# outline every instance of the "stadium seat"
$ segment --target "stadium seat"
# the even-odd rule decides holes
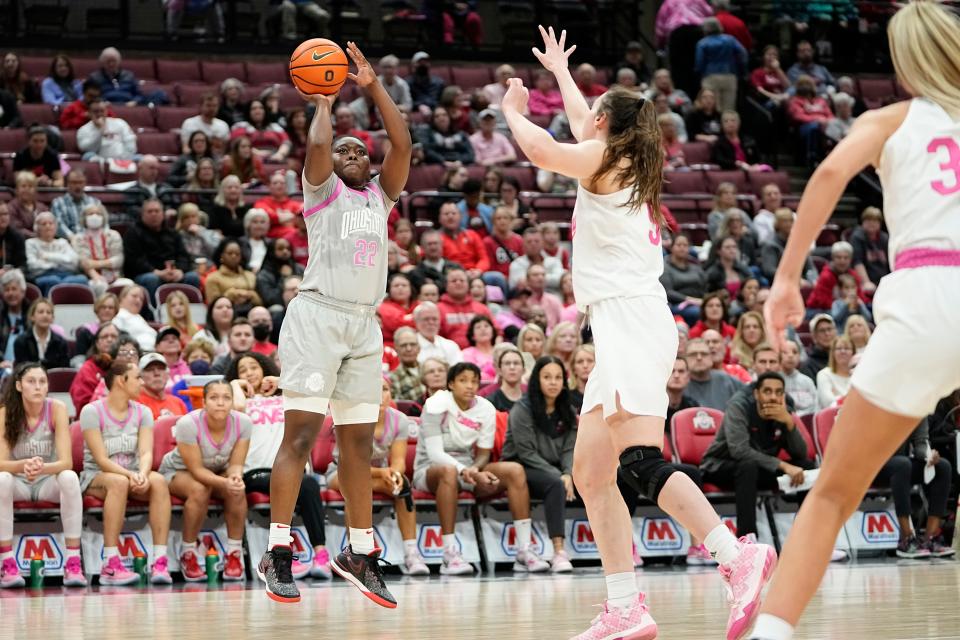
[[[533,199],[532,208],[536,210],[540,221],[545,222],[549,221],[570,223],[574,206],[576,200],[574,196],[561,196],[538,196]]]
[[[29,56],[25,55],[20,57],[21,70],[29,76],[35,78],[44,78],[50,75],[50,71],[52,59],[50,56]]]
[[[831,223],[827,223],[822,228],[817,238],[816,242],[817,246],[826,247],[832,246],[833,244],[841,239],[841,233],[840,228],[838,225]]]
[[[203,79],[206,83],[219,85],[224,79],[233,78],[245,82],[247,77],[246,69],[242,62],[218,62],[201,60],[201,74]],[[215,88],[215,92],[219,93],[219,86]]]
[[[188,107],[193,109],[196,114],[200,106],[201,98],[204,94],[212,93],[218,96],[218,92],[215,87],[199,84],[179,84],[177,87],[177,95],[179,99],[179,104],[183,107]]]
[[[78,475],[82,472],[84,464],[84,442],[81,427],[79,422],[73,422],[70,426],[73,469]]]
[[[709,238],[709,229],[707,223],[694,222],[696,223],[680,223],[680,231],[689,237],[690,243],[694,246],[702,246]]]
[[[807,446],[807,458],[812,461],[816,461],[817,451],[814,440],[806,426],[800,417],[794,414],[793,416],[795,427],[799,432],[803,438]],[[785,450],[781,450],[778,456],[781,460],[789,461],[790,457]]]
[[[396,400],[397,409],[406,415],[409,416],[419,417],[422,412],[422,405],[414,401],[400,400]]]
[[[696,193],[699,194],[708,193],[707,183],[703,171],[673,171],[665,174],[664,187],[664,192],[668,194],[684,195]]]
[[[63,145],[63,152],[66,154],[81,154],[77,145],[77,130],[61,130],[60,135]],[[138,137],[138,149],[139,147],[139,135]]]
[[[438,189],[443,178],[444,173],[444,169],[442,165],[434,164],[425,164],[412,167],[407,181],[406,190],[409,193],[414,193],[418,191],[434,191]]]
[[[179,136],[168,132],[142,132],[137,135],[137,148],[139,153],[144,154],[151,154],[159,156],[179,156],[181,152],[180,141]]]
[[[57,284],[48,292],[48,296],[55,307],[56,322],[71,336],[77,328],[89,323],[97,323],[97,318],[93,306],[95,299],[93,292],[87,285],[79,284]]]
[[[456,66],[452,68],[452,74],[453,84],[458,86],[466,92],[468,92],[472,89],[482,87],[493,82],[492,70],[490,66],[485,65],[483,66]]]
[[[25,293],[25,300],[29,303],[33,302],[42,296],[40,289],[32,283],[27,282],[27,287]]]
[[[455,84],[452,71],[452,65],[436,64],[432,64],[431,67],[430,74],[443,80],[445,86]]]
[[[747,173],[748,180],[751,186],[750,191],[759,197],[764,186],[771,183],[777,184],[780,189],[782,194],[787,194],[791,193],[789,175],[785,172],[766,172],[752,171]]]
[[[156,131],[157,125],[153,110],[145,106],[136,106],[130,107],[123,105],[112,105],[111,108],[116,116],[126,121],[134,131],[138,132],[143,131]]]
[[[275,83],[286,82],[288,78],[288,65],[285,63],[271,62],[267,63],[251,62],[245,62],[247,82],[251,85],[258,85],[270,83]]]
[[[19,107],[23,123],[27,128],[32,124],[37,123],[45,125],[58,125],[58,119],[50,105],[44,104],[20,104]]]
[[[0,150],[9,153],[14,153],[25,147],[27,143],[26,128],[12,128],[10,129],[0,129]]]
[[[153,80],[157,79],[157,75],[155,62],[153,58],[145,59],[123,58],[121,65],[122,68],[132,72],[139,81],[149,80]]]
[[[157,79],[162,82],[167,83],[201,83],[203,80],[201,75],[199,63],[195,60],[177,60],[159,59],[156,61],[157,71]]]
[[[513,176],[519,182],[521,191],[537,191],[536,178],[536,169],[531,166],[512,166],[502,168],[503,174]]]
[[[157,470],[163,458],[168,452],[173,450],[177,446],[174,431],[174,426],[178,420],[178,416],[165,416],[157,420],[154,425],[153,469]]]
[[[156,125],[159,130],[163,132],[179,130],[184,120],[197,114],[197,107],[195,106],[175,107],[170,106],[162,107],[158,107],[156,111]]]
[[[872,78],[860,77],[857,81],[860,96],[869,109],[874,109],[896,101],[896,90],[893,79],[889,77],[878,78],[876,77]]]
[[[711,163],[711,147],[709,143],[700,141],[694,141],[681,144],[685,160],[688,165],[707,164]]]
[[[70,163],[72,167],[83,171],[87,181],[88,186],[101,186],[105,184],[102,170],[99,162],[80,161],[73,161]]]
[[[179,291],[185,294],[189,301],[189,305],[191,316],[195,323],[202,325],[206,323],[206,306],[204,302],[203,296],[199,289],[189,284],[175,283],[166,283],[157,288],[155,300],[155,307],[158,311],[160,322],[167,322],[165,302],[168,296],[175,291]]]
[[[824,456],[828,440],[840,409],[837,407],[832,407],[823,410],[817,413],[814,418],[813,425],[813,431],[817,450],[821,458]]]
[[[177,85],[174,83],[161,83],[155,80],[148,80],[140,82],[140,90],[142,95],[149,95],[161,91],[168,96],[172,104],[176,104],[177,96]]]
[[[78,370],[71,368],[52,368],[47,371],[48,381],[49,397],[63,402],[66,406],[68,419],[72,419],[76,417],[77,412],[69,392],[70,387]]]
[[[678,460],[683,463],[697,466],[701,464],[705,452],[714,439],[723,421],[723,413],[718,410],[706,407],[696,407],[678,411],[672,418],[670,427],[673,449]]]
[[[734,184],[738,193],[752,193],[747,180],[746,172],[739,170],[734,170],[730,171],[706,171],[707,190],[711,193],[715,193],[719,185],[725,182],[729,182]]]
[[[661,201],[663,206],[666,206],[680,225],[697,223],[705,220],[705,216],[700,214],[698,204],[696,200],[677,197],[673,197],[667,196]]]

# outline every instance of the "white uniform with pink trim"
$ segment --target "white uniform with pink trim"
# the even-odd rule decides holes
[[[382,334],[374,311],[385,293],[387,270],[387,217],[394,204],[383,192],[378,177],[370,181],[362,192],[350,188],[333,172],[322,185],[313,185],[303,176],[305,206],[303,213],[308,233],[309,257],[299,294],[288,307],[280,333],[279,354],[282,365],[281,382],[286,409],[299,409],[324,413],[330,403],[336,424],[375,422],[379,411],[381,386]]]
[[[602,405],[604,418],[614,414],[619,405],[631,414],[665,417],[668,404],[666,383],[671,373],[678,346],[678,336],[675,322],[667,304],[665,291],[659,279],[664,268],[660,232],[645,204],[639,211],[630,211],[626,205],[632,188],[605,195],[595,194],[579,185],[573,220],[573,285],[578,308],[588,312],[596,350],[596,364],[585,389],[582,414]]]
[[[930,414],[940,399],[960,387],[960,317],[956,302],[960,289],[960,121],[953,120],[941,107],[926,99],[913,99],[902,126],[886,141],[880,160],[879,174],[884,190],[884,215],[890,235],[889,250],[894,272],[882,279],[873,300],[873,313],[877,326],[852,377],[852,385],[870,402],[892,413],[918,417]]]

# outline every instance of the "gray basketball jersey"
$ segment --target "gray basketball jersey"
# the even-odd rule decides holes
[[[138,402],[128,401],[127,415],[123,422],[118,421],[110,412],[106,405],[106,398],[86,405],[82,410],[80,416],[81,430],[99,429],[109,458],[115,463],[130,471],[139,471],[139,461],[138,442],[140,429],[147,428],[152,429],[155,424],[150,410]],[[100,469],[86,444],[84,450],[84,471],[99,472]]]
[[[21,435],[11,453],[11,460],[24,460],[40,456],[46,464],[55,462],[57,458],[55,448],[55,427],[52,414],[53,400],[46,399],[38,421],[33,427],[28,427]]]
[[[194,444],[200,448],[203,466],[210,471],[219,474],[226,470],[234,447],[238,441],[250,439],[253,426],[249,417],[235,411],[229,412],[225,431],[220,442],[215,442],[210,434],[206,410],[198,409],[180,418],[176,423],[174,433],[177,443]],[[171,472],[188,470],[177,447],[165,455],[159,469],[160,473],[165,475]]]
[[[303,214],[308,234],[309,258],[300,289],[314,290],[325,296],[356,304],[377,305],[385,295],[387,268],[387,216],[395,204],[382,190],[379,176],[370,181],[362,191],[349,188],[334,172],[319,186],[311,185],[303,175],[304,201]]]

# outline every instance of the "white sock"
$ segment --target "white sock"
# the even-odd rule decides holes
[[[635,572],[624,572],[605,576],[605,580],[607,588],[607,601],[610,606],[622,609],[631,606],[639,593]]]
[[[268,544],[268,550],[272,550],[274,547],[281,546],[290,547],[293,538],[290,535],[290,526],[286,524],[276,523],[271,522],[270,526]]]
[[[726,565],[732,562],[738,555],[740,548],[739,543],[727,526],[721,523],[708,533],[703,542],[718,563],[722,565]]]
[[[349,543],[353,553],[363,555],[367,555],[373,551],[375,547],[375,543],[372,528],[368,529],[358,529],[351,527],[349,530]]]
[[[118,547],[104,547],[103,551],[104,555],[104,558],[108,560],[113,557],[119,555]]]
[[[456,535],[454,534],[442,534],[442,542],[444,549],[457,549]]]
[[[762,640],[792,640],[794,629],[792,625],[778,617],[768,614],[760,614],[758,617],[752,633],[753,636]]]
[[[526,518],[527,519],[514,520],[514,525],[516,532],[516,539],[517,553],[525,552],[528,548],[530,543],[532,522],[530,518]]]
[[[78,547],[66,547],[66,558],[80,557],[81,553],[81,549],[78,545]]]
[[[12,548],[0,551],[0,561],[6,560],[8,558],[14,558],[14,553]]]
[[[167,552],[167,545],[154,545],[154,562],[161,558],[166,556]]]
[[[413,552],[419,553],[419,550],[416,539],[411,539],[409,540],[404,540],[404,547],[406,553],[415,553]]]
[[[239,551],[242,557],[243,547],[243,540],[233,540],[228,538],[227,543],[227,555],[235,551]]]

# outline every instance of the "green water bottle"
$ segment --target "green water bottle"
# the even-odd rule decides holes
[[[207,552],[205,558],[205,565],[208,584],[216,584],[219,579],[218,564],[219,566],[219,556],[215,548],[211,547]]]
[[[142,586],[146,585],[148,581],[147,570],[147,556],[138,550],[134,555],[133,563],[134,571],[139,577],[139,584]]]
[[[42,588],[45,563],[41,555],[37,554],[31,559],[30,566],[30,586],[33,588]]]

